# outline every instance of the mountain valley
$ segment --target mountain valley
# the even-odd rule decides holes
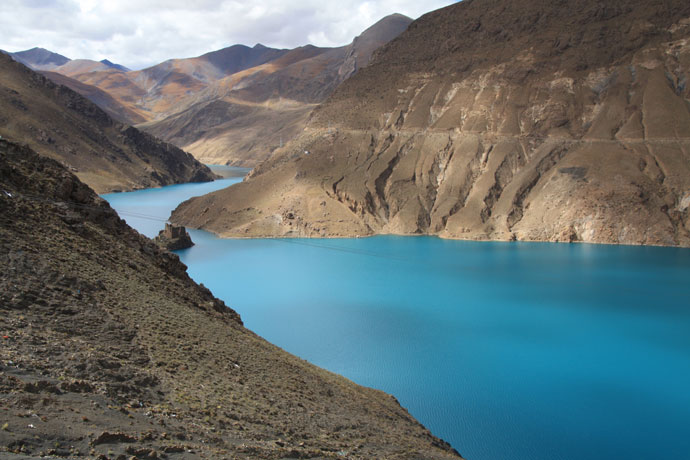
[[[114,120],[96,105],[67,87],[56,84],[5,55],[0,53],[0,136],[7,139],[26,143],[38,152],[61,162],[97,191],[101,193],[119,190],[161,186],[182,182],[213,180],[216,176],[206,167],[185,152],[148,134]],[[97,95],[107,101],[113,101],[107,94],[101,92]]]
[[[269,48],[259,44],[252,47],[236,45],[193,58],[169,60],[149,68],[133,71],[106,61],[70,60],[61,55],[38,49],[12,54],[35,69],[45,71],[47,77],[82,94],[125,123],[132,124],[191,153],[199,160],[206,163],[252,167],[270,156],[274,150],[301,132],[313,108],[322,101],[342,82],[368,63],[374,51],[404,31],[412,20],[402,15],[394,14],[381,20],[356,37],[350,45],[336,48],[321,48],[309,45],[290,50]]]
[[[32,458],[159,459],[462,459],[461,455],[512,458],[575,457],[590,449],[596,459],[615,458],[610,452],[657,452],[686,452],[688,352],[683,336],[690,238],[690,4],[685,0],[526,0],[463,0],[413,19],[398,13],[382,18],[345,46],[329,48],[306,45],[290,49],[237,45],[136,70],[107,60],[74,59],[40,48],[0,55],[0,383],[0,457],[15,460]],[[142,234],[165,225],[159,241],[182,236],[185,248],[175,254]],[[665,248],[495,242],[501,241],[673,246]],[[646,425],[655,425],[641,447],[631,441]],[[149,221],[144,230],[115,212]],[[302,351],[328,349],[323,362]]]

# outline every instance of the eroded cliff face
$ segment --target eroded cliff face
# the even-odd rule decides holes
[[[223,236],[349,236],[382,233],[437,235],[450,238],[576,241],[635,244],[690,245],[690,96],[686,78],[690,71],[690,5],[680,1],[665,2],[617,1],[603,6],[595,1],[519,3],[490,0],[467,1],[426,15],[378,53],[373,63],[342,85],[325,104],[316,109],[304,134],[254,171],[252,177],[240,185],[183,203],[172,215],[178,223],[205,228]]]

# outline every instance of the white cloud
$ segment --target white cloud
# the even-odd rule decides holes
[[[260,3],[230,0],[115,0],[106,2],[94,0],[1,0],[0,8],[0,49],[18,51],[39,46],[72,58],[107,59],[134,68],[140,68],[170,59],[195,56],[238,43],[251,46],[257,43],[279,48],[291,48],[309,43],[319,46],[340,46],[349,43],[353,38],[382,17],[394,13],[400,13],[415,18],[429,11],[454,3],[450,0],[383,0],[379,1],[341,0],[334,2],[319,0],[266,0]]]

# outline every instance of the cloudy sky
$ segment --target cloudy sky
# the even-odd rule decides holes
[[[13,52],[38,47],[46,48],[72,59],[83,58],[98,60],[106,58],[134,69],[142,68],[172,58],[192,57],[238,43],[252,46],[257,43],[279,48],[291,48],[309,43],[319,46],[339,46],[347,44],[358,34],[384,16],[397,12],[416,18],[429,11],[451,4],[454,0],[374,0],[370,1],[356,0],[266,0],[260,1],[210,0],[0,0],[0,49]]]

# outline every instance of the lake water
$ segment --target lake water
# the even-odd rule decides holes
[[[469,460],[690,459],[690,249],[573,244],[474,242],[451,241],[428,237],[385,237],[327,240],[221,240],[206,232],[190,231],[196,246],[178,253],[192,276],[240,313],[247,327],[288,351],[361,384],[388,391],[435,434],[450,442]],[[181,185],[105,196],[130,224],[153,237],[179,201],[237,182],[233,178],[213,183]]]

